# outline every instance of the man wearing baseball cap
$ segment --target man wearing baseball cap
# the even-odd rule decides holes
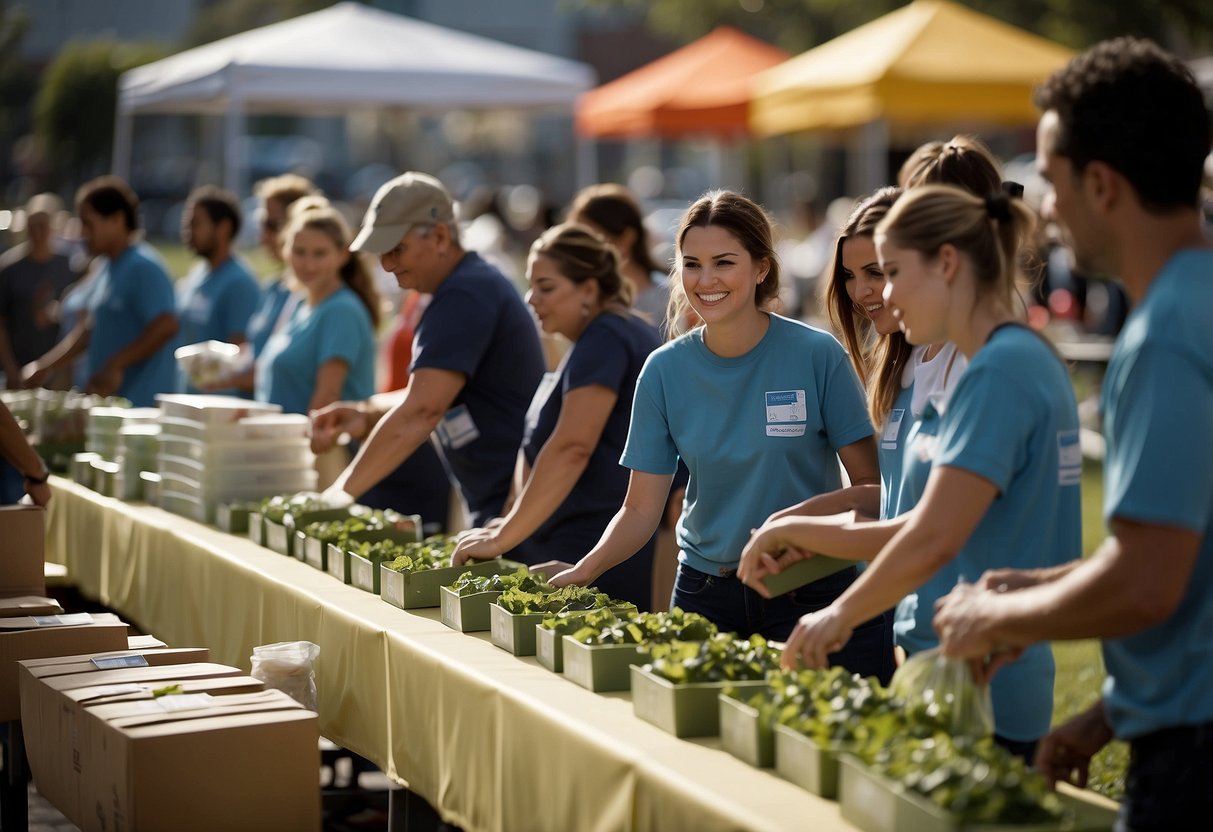
[[[354,459],[325,495],[332,504],[348,503],[385,478],[434,433],[471,514],[471,521],[476,527],[501,514],[523,436],[525,414],[545,369],[536,327],[518,292],[494,266],[461,247],[453,199],[437,178],[411,171],[386,183],[377,191],[351,249],[377,255],[384,270],[394,274],[401,287],[433,296],[416,329],[409,385],[402,391],[377,396],[366,402],[338,402],[313,414],[313,447],[318,453],[329,449],[343,432],[357,439],[369,436]]]

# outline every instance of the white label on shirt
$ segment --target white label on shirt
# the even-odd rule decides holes
[[[805,435],[807,418],[805,390],[769,391],[765,393],[766,419],[766,435],[778,437],[787,436],[792,437]]]
[[[466,405],[460,405],[446,412],[437,429],[442,444],[451,449],[459,449],[476,440],[480,435]]]
[[[904,418],[905,412],[905,408],[899,408],[891,411],[884,426],[881,443],[881,448],[889,450],[895,450],[898,445],[898,438],[902,422]]]
[[[911,444],[910,450],[920,462],[927,463],[932,461],[938,441],[937,437],[931,435],[919,434]]]
[[[1081,481],[1083,458],[1079,430],[1058,431],[1057,437],[1059,461],[1059,486],[1079,485]]]

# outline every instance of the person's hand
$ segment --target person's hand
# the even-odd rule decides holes
[[[109,397],[116,394],[121,387],[124,376],[123,370],[111,364],[106,364],[91,377],[87,383],[85,392]]]
[[[38,388],[43,386],[50,373],[49,368],[43,366],[36,360],[25,365],[22,370],[21,377],[21,386],[27,389]]]
[[[577,569],[574,565],[563,561],[555,560],[545,562],[529,566],[530,573],[537,575],[547,580],[551,581],[555,576]],[[578,583],[576,580],[570,583]],[[567,584],[559,584],[562,586]]]
[[[1034,766],[1045,778],[1051,788],[1055,788],[1058,781],[1064,781],[1081,788],[1086,787],[1091,757],[1112,739],[1113,734],[1101,702],[1052,731],[1039,742],[1035,757]]]
[[[949,594],[936,601],[933,625],[940,638],[941,651],[948,656],[967,659],[974,678],[978,685],[987,685],[999,668],[1019,658],[1023,651],[1023,647],[1012,647],[998,642],[994,633],[995,621],[992,614],[997,606],[1001,589],[984,589],[975,584],[959,583]]]
[[[352,495],[345,491],[343,485],[335,483],[327,488],[319,495],[319,499],[328,509],[342,509],[347,508],[355,502],[355,498]]]
[[[1035,586],[1040,582],[1038,577],[1031,571],[1011,568],[1000,568],[985,571],[980,577],[975,585],[981,588],[998,592],[1014,591]]]
[[[311,413],[311,441],[312,451],[317,454],[323,453],[334,447],[342,434],[347,434],[354,439],[363,439],[370,432],[370,421],[365,407],[359,403],[349,402],[336,402]]]
[[[818,611],[802,616],[793,630],[785,645],[781,663],[785,669],[794,670],[798,668],[824,669],[829,666],[828,656],[840,650],[850,639],[853,628],[843,620],[835,604]]]
[[[470,560],[489,560],[501,557],[504,551],[495,533],[485,529],[476,529],[463,533],[457,538],[458,542],[452,556],[452,565],[459,566]]]
[[[770,595],[763,580],[769,575],[778,574],[793,563],[812,557],[812,553],[793,547],[782,532],[782,528],[778,521],[766,523],[752,534],[742,553],[737,573],[737,578],[765,598],[769,599]]]
[[[34,505],[44,507],[48,504],[52,496],[52,490],[49,483],[32,483],[26,480],[25,485],[25,491]]]

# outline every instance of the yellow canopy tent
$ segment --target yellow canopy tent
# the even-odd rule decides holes
[[[1030,100],[1033,87],[1073,57],[1070,49],[946,0],[916,0],[910,4],[759,74],[754,82],[749,121],[755,134],[767,136],[798,132],[866,127],[865,146],[871,157],[884,153],[889,127],[930,125],[985,124],[1010,127],[1032,125],[1038,116]],[[868,172],[872,187],[885,181],[872,171]]]

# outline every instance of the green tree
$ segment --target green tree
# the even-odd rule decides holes
[[[164,50],[153,45],[124,43],[110,40],[74,41],[66,45],[47,69],[35,103],[35,129],[50,163],[54,187],[73,185],[108,170],[111,158],[119,75],[127,70],[164,56]]]
[[[29,26],[28,13],[21,7],[9,7],[4,0],[0,0],[0,152],[4,152],[4,158],[0,158],[0,181],[11,181],[13,175],[8,151],[15,140],[29,131],[30,123],[28,103],[36,87],[36,80],[34,74],[20,57],[20,45]]]
[[[187,46],[202,45],[235,34],[275,23],[333,5],[335,0],[213,0],[198,11],[185,38]]]
[[[647,20],[655,30],[689,42],[719,24],[729,23],[797,54],[906,4],[903,0],[565,0],[575,6],[647,9]],[[1079,50],[1108,37],[1126,34],[1150,37],[1185,57],[1213,45],[1213,5],[1204,0],[1158,0],[1154,3],[1108,2],[1104,0],[964,0],[962,4]]]

